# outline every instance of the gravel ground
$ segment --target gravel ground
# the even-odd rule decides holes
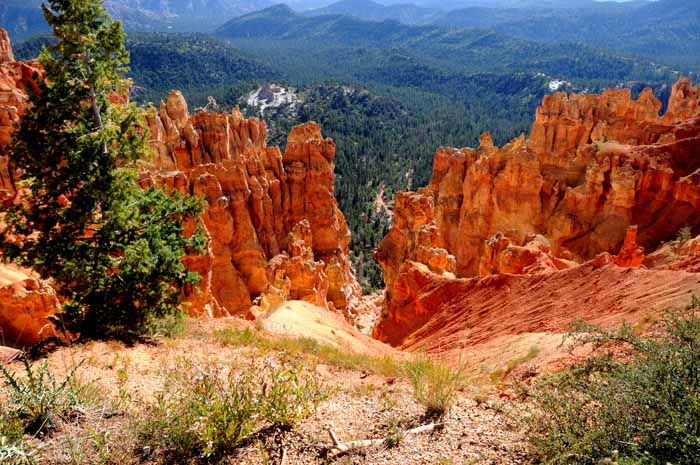
[[[244,465],[280,464],[284,450],[284,465],[333,463],[378,465],[449,464],[526,464],[522,434],[510,422],[508,412],[514,405],[498,398],[498,392],[474,396],[470,387],[459,393],[454,406],[444,418],[437,420],[425,419],[423,407],[416,402],[409,381],[318,364],[313,368],[331,394],[318,407],[316,413],[290,432],[263,436],[238,449],[219,463]],[[130,424],[161,386],[163,369],[174,364],[176,360],[188,359],[194,363],[224,363],[232,367],[249,364],[250,360],[280,357],[277,353],[261,353],[249,347],[225,347],[215,342],[209,331],[199,328],[194,334],[157,344],[128,347],[114,343],[93,343],[60,349],[49,356],[49,365],[59,374],[82,360],[77,375],[81,381],[94,382],[107,397],[118,398],[118,377],[127,375],[126,388],[132,403],[126,412],[107,419],[96,418],[69,423],[50,437],[30,441],[42,451],[40,464],[97,464],[92,445],[95,431],[105,433],[105,438],[111,438],[109,459],[100,463],[126,465],[141,463],[134,450],[136,442],[129,434]],[[369,439],[399,438],[398,444],[364,449],[331,459],[323,456],[322,449],[332,446],[329,428],[335,432],[341,442]],[[440,424],[433,431],[403,436],[401,432],[433,422]],[[75,459],[75,450],[82,450],[83,458]],[[16,362],[11,367],[22,368]]]

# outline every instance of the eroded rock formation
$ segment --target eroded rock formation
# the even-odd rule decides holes
[[[8,32],[4,29],[0,28],[0,63],[14,62],[15,61],[12,47]]]
[[[186,290],[191,313],[212,315],[254,315],[288,299],[302,299],[352,317],[362,291],[352,273],[348,255],[350,232],[334,198],[334,168],[335,146],[331,139],[324,139],[317,123],[310,123],[294,128],[289,136],[284,156],[278,147],[268,147],[266,123],[254,118],[246,120],[238,109],[229,114],[205,111],[190,113],[182,93],[172,92],[158,110],[147,111],[146,116],[155,157],[150,166],[144,168],[141,181],[144,185],[155,184],[202,197],[207,202],[202,220],[209,240],[205,255],[185,257],[186,267],[199,273],[202,278],[199,288]],[[12,173],[7,164],[6,151],[13,128],[25,110],[28,101],[26,85],[36,87],[34,75],[42,72],[37,62],[14,62],[9,41],[0,29],[0,191],[4,202],[16,200],[15,179],[19,173]],[[3,308],[0,313],[1,328],[19,314],[17,309]]]
[[[8,202],[15,196],[15,185],[8,168],[7,147],[11,140],[11,133],[24,112],[28,101],[28,86],[33,87],[33,90],[38,91],[34,75],[43,73],[36,61],[24,62],[14,61],[12,47],[6,30],[0,28],[0,202]]]
[[[194,308],[204,308],[210,314],[246,314],[255,302],[263,308],[278,300],[303,299],[350,315],[361,291],[351,271],[348,255],[350,233],[333,195],[335,146],[332,140],[323,138],[316,122],[296,127],[290,133],[284,156],[277,147],[266,147],[266,125],[257,119],[247,119],[236,109],[230,114],[200,111],[191,116],[185,100],[180,92],[172,92],[157,112],[147,115],[152,137],[151,144],[157,154],[154,167],[145,174],[154,183],[203,197],[207,204],[203,220],[210,241],[207,255],[187,258],[188,266],[202,275],[201,293],[193,292]]]
[[[394,326],[403,324],[404,307],[419,297],[415,294],[425,276],[464,277],[502,273],[525,275],[558,271],[595,258],[598,267],[606,263],[637,267],[644,261],[644,250],[654,250],[660,243],[673,239],[682,227],[700,228],[700,85],[693,87],[689,79],[682,79],[674,86],[666,115],[659,117],[660,103],[648,89],[634,101],[629,90],[611,89],[600,95],[569,95],[561,93],[546,97],[537,112],[529,140],[522,135],[503,147],[495,147],[489,134],[485,132],[477,149],[440,148],[435,155],[433,175],[430,184],[414,193],[397,194],[394,225],[375,253],[384,270],[387,289],[384,320],[375,332],[375,336],[397,343],[395,335],[405,331]],[[431,299],[430,306],[438,307],[441,303]],[[435,267],[435,261],[450,265]],[[449,292],[438,298],[449,299]]]
[[[376,328],[374,335],[381,340],[408,350],[425,351],[453,361],[478,365],[479,359],[469,359],[468,354],[473,351],[482,357],[487,353],[478,346],[494,346],[504,365],[509,359],[503,358],[509,345],[520,339],[536,341],[533,335],[555,334],[550,341],[555,348],[561,343],[561,335],[569,331],[573,321],[585,321],[610,327],[623,321],[636,322],[651,314],[658,317],[665,309],[688,306],[692,293],[700,290],[700,274],[683,271],[619,267],[611,263],[600,266],[592,261],[569,269],[533,275],[500,274],[482,277],[454,279],[432,273],[424,264],[405,261],[395,287],[395,299],[387,315]],[[533,345],[528,343],[521,354],[514,354],[513,358],[523,356]]]

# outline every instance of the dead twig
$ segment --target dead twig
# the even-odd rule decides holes
[[[325,451],[330,457],[334,458],[351,452],[359,449],[368,448],[381,447],[389,442],[390,437],[384,438],[359,440],[344,442],[340,442],[337,435],[333,429],[332,425],[328,425],[327,430],[333,443],[331,447],[325,447]],[[432,431],[443,427],[442,423],[431,423],[410,429],[400,433],[401,440],[407,436]]]

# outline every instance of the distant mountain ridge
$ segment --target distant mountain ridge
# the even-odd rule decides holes
[[[634,67],[648,67],[650,73],[653,66],[644,61],[637,62],[619,55],[603,52],[581,45],[565,43],[543,43],[515,38],[491,30],[470,28],[454,30],[433,25],[406,25],[395,20],[369,21],[343,15],[308,16],[296,13],[286,5],[277,5],[270,8],[236,18],[224,24],[215,31],[216,36],[230,40],[250,53],[263,55],[269,47],[269,41],[275,41],[278,48],[291,47],[295,53],[303,53],[307,56],[316,56],[322,61],[333,63],[333,67],[356,75],[375,61],[381,61],[390,66],[386,61],[393,57],[402,63],[417,62],[427,70],[438,68],[461,72],[538,72],[566,77],[593,79],[624,79],[634,73]]]
[[[275,7],[281,16],[295,10],[308,18],[338,15],[376,22],[393,21],[408,25],[433,26],[454,29],[472,28],[491,29],[505,35],[536,42],[556,43],[575,42],[645,57],[666,64],[682,67],[684,71],[700,70],[700,0],[636,0],[625,2],[582,0],[454,0],[446,6],[444,1],[430,0],[295,0],[106,0],[105,4],[115,17],[122,20],[127,31],[211,32],[230,19],[261,11],[269,17],[272,12],[268,8]],[[49,31],[40,10],[41,0],[5,0],[0,3],[0,25],[8,29],[14,42]],[[307,23],[310,27],[316,27],[314,21]],[[278,37],[286,32],[279,31]]]
[[[207,32],[231,18],[269,7],[275,4],[276,0],[105,0],[105,6],[114,17],[121,20],[128,31],[190,31]],[[0,26],[8,30],[13,41],[17,42],[49,31],[40,8],[42,0],[1,0],[0,5]]]
[[[556,9],[522,9],[470,8],[452,11],[438,18],[434,24],[453,28],[474,27],[491,28],[505,34],[530,40],[551,42],[572,41],[644,56],[666,63],[673,63],[700,69],[700,5],[697,0],[660,0],[656,2],[628,2],[624,3],[602,2],[591,8],[576,9],[576,14]]]
[[[304,14],[311,16],[317,16],[334,14],[347,15],[367,20],[377,21],[394,20],[407,24],[416,24],[427,23],[438,18],[442,10],[435,8],[431,8],[418,6],[412,3],[399,3],[387,5],[381,4],[371,0],[341,0],[326,7],[310,10]]]

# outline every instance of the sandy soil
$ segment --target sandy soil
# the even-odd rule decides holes
[[[335,463],[346,464],[523,464],[522,439],[517,428],[510,424],[508,414],[511,404],[499,398],[496,391],[477,391],[475,386],[469,386],[459,393],[455,406],[440,423],[441,427],[434,431],[405,437],[394,447],[371,448],[328,461],[319,453],[319,447],[332,445],[327,428],[332,427],[341,441],[382,438],[433,421],[423,417],[424,408],[415,401],[411,385],[404,379],[342,369],[321,363],[308,363],[332,395],[319,405],[317,412],[281,439],[286,465]],[[102,394],[116,403],[120,395],[120,380],[129,402],[128,408],[109,418],[100,417],[68,423],[50,437],[31,441],[41,450],[43,465],[93,463],[92,438],[95,431],[110,438],[110,462],[125,465],[156,462],[140,462],[130,430],[133,420],[144,410],[163,383],[163,373],[186,360],[194,364],[217,364],[235,369],[260,360],[280,360],[290,355],[273,351],[265,352],[255,348],[223,346],[217,342],[212,332],[226,327],[251,328],[250,322],[232,319],[191,322],[184,336],[152,344],[139,344],[129,347],[113,342],[96,342],[59,349],[48,356],[49,365],[59,376],[79,364],[77,380],[98,386]],[[284,317],[292,308],[279,308],[263,325],[275,329],[282,324],[293,333],[297,330],[306,336],[315,335],[325,342],[354,345],[359,333],[348,326],[316,322],[314,307],[297,306],[294,319]],[[257,441],[237,450],[220,463],[245,464],[280,463],[279,447],[268,453]],[[83,448],[86,459],[77,463],[73,457],[76,447]],[[384,347],[371,352],[387,354],[394,350]],[[300,331],[303,323],[311,324],[308,331]],[[9,366],[17,370],[22,367],[16,362]],[[303,361],[307,355],[296,354]]]

